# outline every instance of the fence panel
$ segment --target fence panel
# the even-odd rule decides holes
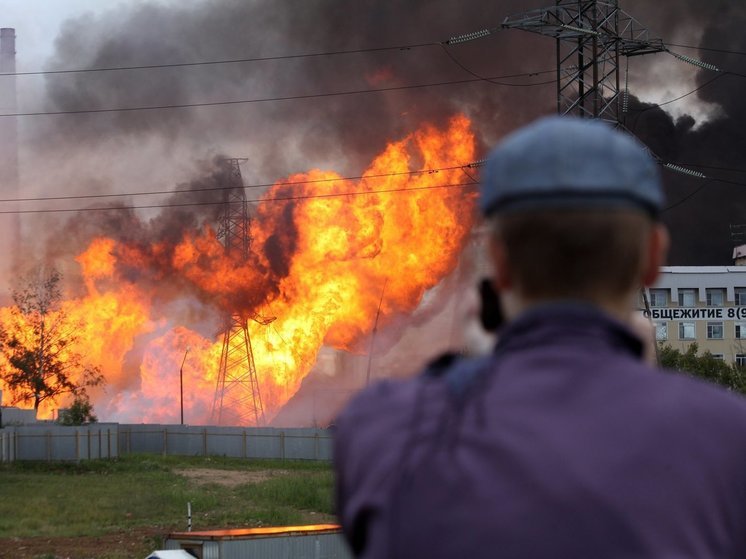
[[[114,458],[118,456],[118,424],[98,423],[97,424],[75,427],[71,427],[52,424],[45,424],[7,427],[0,430],[0,461],[9,462],[17,460],[72,461],[96,459]]]
[[[122,453],[157,453],[169,455],[203,455],[238,457],[243,458],[330,460],[332,451],[331,433],[327,430],[308,428],[250,428],[214,426],[152,425],[121,424],[119,428],[119,444]]]
[[[97,424],[75,427],[47,424],[7,427],[0,430],[0,461],[27,460],[55,460],[66,461],[113,458],[121,454],[136,453],[193,456],[225,456],[243,458],[309,460],[330,460],[332,453],[332,438],[330,432],[322,429],[304,428],[246,428],[238,427],[126,424]]]

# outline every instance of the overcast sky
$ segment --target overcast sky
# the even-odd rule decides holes
[[[16,28],[17,43],[17,63],[19,71],[32,71],[42,69],[41,65],[53,53],[53,42],[63,22],[70,18],[77,17],[103,10],[119,3],[100,0],[0,0],[0,27]]]
[[[0,0],[0,27],[16,28],[17,44],[17,63],[19,71],[31,71],[40,70],[45,61],[50,57],[54,50],[53,43],[65,21],[111,10],[123,6],[133,6],[143,3],[137,0],[122,1],[110,0]],[[181,5],[189,3],[193,0],[154,0],[147,3],[157,3],[165,5],[177,3]]]

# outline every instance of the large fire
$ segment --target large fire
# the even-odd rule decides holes
[[[77,290],[84,295],[65,299],[63,309],[77,327],[79,350],[89,364],[99,366],[106,379],[106,387],[92,392],[95,407],[107,419],[150,422],[177,422],[179,369],[183,365],[185,415],[191,424],[210,423],[223,339],[217,328],[210,334],[195,326],[201,319],[188,320],[191,306],[213,309],[213,314],[237,314],[248,321],[259,386],[267,419],[271,419],[295,392],[310,370],[322,345],[361,353],[377,319],[380,328],[394,317],[415,311],[425,293],[454,269],[472,224],[474,193],[460,186],[469,181],[459,166],[474,161],[475,143],[468,119],[458,114],[443,130],[427,124],[403,139],[389,143],[364,172],[361,179],[346,180],[335,172],[316,170],[288,177],[267,190],[253,212],[251,223],[252,246],[247,262],[228,257],[214,227],[186,228],[172,242],[158,237],[145,244],[112,235],[93,238],[77,259],[84,285]],[[65,401],[43,405],[38,414],[46,418]],[[169,283],[171,295],[165,299],[159,283]],[[0,320],[9,321],[12,314],[0,308]]]

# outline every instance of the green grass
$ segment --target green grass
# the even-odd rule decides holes
[[[96,536],[116,532],[126,532],[142,528],[162,528],[164,532],[185,529],[187,502],[191,502],[194,529],[225,527],[300,524],[331,521],[333,479],[330,464],[320,462],[258,461],[211,457],[163,457],[155,455],[130,455],[116,460],[61,463],[26,462],[0,466],[0,538]],[[174,472],[195,468],[206,469],[250,471],[282,470],[286,473],[258,482],[228,487],[214,483],[200,484]]]

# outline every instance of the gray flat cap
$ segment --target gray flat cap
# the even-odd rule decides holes
[[[480,183],[480,208],[485,215],[497,213],[552,209],[592,209],[639,208],[657,217],[664,200],[658,165],[643,146],[629,134],[616,130],[608,124],[598,120],[554,116],[543,118],[507,136],[489,155]]]

